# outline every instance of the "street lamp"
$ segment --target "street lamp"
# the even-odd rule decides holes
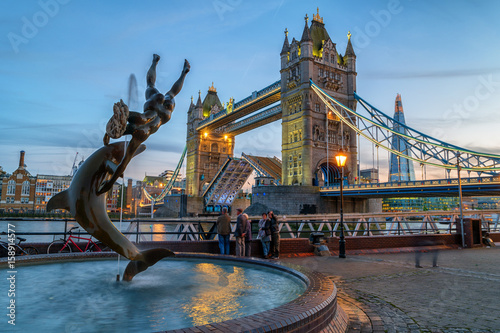
[[[344,167],[346,163],[347,157],[341,149],[335,157],[337,164],[341,169],[340,190],[340,228],[339,251],[339,258],[346,258],[345,249],[344,225],[343,216],[343,187],[344,171]]]

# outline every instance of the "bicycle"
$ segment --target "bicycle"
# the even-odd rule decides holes
[[[0,241],[0,256],[8,256],[9,250],[9,245],[14,246],[15,250],[15,255],[17,256],[30,255],[35,255],[39,254],[39,250],[34,247],[30,246],[22,247],[21,244],[23,242],[27,239],[19,237],[15,237],[19,240],[18,243],[12,244],[4,241]],[[7,235],[6,231],[1,233],[3,235]]]
[[[95,243],[92,239],[92,237],[88,238],[79,236],[74,236],[72,231],[80,228],[78,227],[73,227],[68,231],[69,237],[54,241],[50,243],[47,249],[47,254],[60,253],[71,253],[73,250],[71,244],[80,252],[99,252],[110,251],[109,247],[107,247],[103,242]],[[83,240],[87,241],[85,248],[81,249],[76,243],[73,239]]]

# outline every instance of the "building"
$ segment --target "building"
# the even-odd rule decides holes
[[[372,168],[368,169],[360,170],[360,176],[359,183],[378,183],[379,181],[379,174],[378,169],[374,168]]]
[[[382,212],[407,212],[430,211],[434,210],[445,211],[449,211],[457,209],[459,206],[459,197],[415,197],[411,198],[384,198],[382,201]]]
[[[110,212],[119,212],[122,203],[121,202],[121,192],[122,188],[121,184],[119,184],[115,183],[112,188],[108,194],[106,202],[107,206],[107,211]],[[126,205],[126,201],[122,204]]]
[[[410,181],[415,181],[415,176],[413,162],[408,159],[395,154],[391,152],[390,159],[389,182]],[[405,121],[400,93],[399,95],[398,93],[395,102],[395,108],[394,119],[398,122],[394,122],[393,129],[396,133],[407,134],[407,129],[402,125],[405,125]],[[393,133],[391,145],[392,149],[402,153],[404,155],[410,156],[411,154],[409,145],[406,139]]]
[[[18,168],[9,176],[4,176],[2,179],[2,188],[0,202],[0,212],[11,213],[31,213],[34,209],[34,202],[36,178],[31,175],[27,170],[24,162],[25,152],[21,151],[20,153],[19,164]]]
[[[185,191],[185,185],[186,181],[184,177],[183,179],[182,176],[179,172],[174,180],[172,185],[171,194],[180,194],[184,189]],[[170,183],[175,172],[174,170],[166,170],[160,174],[159,177],[163,177],[165,180],[165,184],[166,184]]]
[[[46,213],[46,206],[51,197],[60,192],[67,189],[71,185],[72,176],[42,175],[33,176],[28,172],[24,163],[25,156],[25,152],[21,150],[20,154],[19,167],[10,175],[4,172],[0,166],[0,213],[8,213],[25,214],[38,213],[42,214]],[[120,197],[120,186],[115,184],[107,200],[107,207],[108,211],[118,211],[120,204],[118,201]],[[64,213],[64,210],[59,210],[55,213]]]
[[[44,213],[46,210],[46,206],[51,197],[60,192],[67,189],[70,185],[72,178],[71,176],[65,176],[43,175],[37,175],[36,179],[35,192],[35,203],[34,208],[35,212],[40,213]]]

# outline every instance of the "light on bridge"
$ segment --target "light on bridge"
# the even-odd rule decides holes
[[[207,138],[208,136],[208,132],[204,132],[204,137]]]
[[[337,164],[340,167],[344,167],[346,163],[347,157],[341,150],[335,157]]]
[[[228,136],[226,134],[224,137],[225,142],[226,141],[228,140]]]

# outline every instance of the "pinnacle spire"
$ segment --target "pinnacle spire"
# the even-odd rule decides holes
[[[356,56],[351,42],[351,32],[349,31],[347,35],[348,37],[348,41],[345,54],[347,56],[351,56],[355,57]]]
[[[290,51],[290,45],[288,41],[288,31],[289,30],[285,29],[285,38],[282,49],[280,55],[282,55]]]
[[[196,105],[197,108],[201,108],[202,107],[201,94],[201,90],[199,90],[199,94],[198,99]]]
[[[305,20],[305,26],[303,32],[302,37],[300,41],[301,42],[313,41],[312,40],[310,32],[308,25],[308,21],[309,19],[306,13]]]
[[[398,93],[396,97],[395,104],[395,113],[401,112],[402,113],[403,113],[403,109],[401,95]]]

